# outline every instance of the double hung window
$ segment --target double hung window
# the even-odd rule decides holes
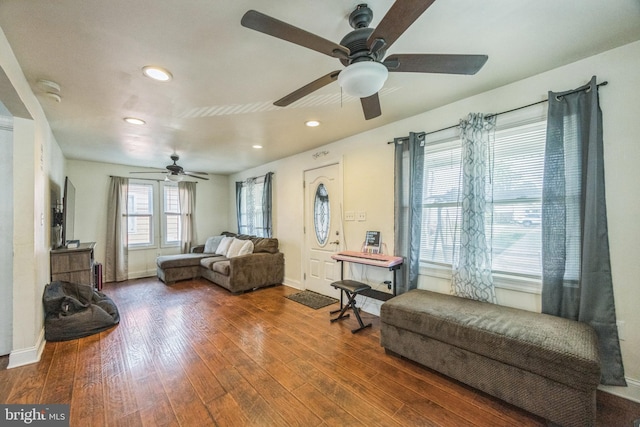
[[[146,183],[130,182],[128,189],[127,208],[128,243],[130,247],[148,247],[154,245],[154,212],[154,183]]]
[[[495,138],[490,148],[486,193],[485,229],[492,248],[490,256],[496,287],[525,286],[538,287],[541,274],[541,207],[546,122],[543,118],[502,125],[499,120],[495,133]],[[420,244],[420,262],[423,270],[440,271],[449,271],[459,238],[462,201],[459,196],[461,185],[461,142],[459,137],[434,134],[426,136],[424,159],[422,221]]]
[[[165,184],[162,186],[163,190],[163,243],[168,246],[173,245],[179,245],[181,240],[181,217],[180,210],[179,193],[177,185],[171,185]]]
[[[174,184],[160,183],[143,180],[130,180],[128,188],[127,212],[128,242],[130,248],[146,248],[157,247],[157,241],[164,247],[169,246],[176,246],[180,244],[181,222],[178,187]]]
[[[270,172],[265,175],[236,182],[236,211],[239,233],[253,235],[260,237],[271,237],[272,233],[271,213],[272,209],[272,179],[273,173]]]

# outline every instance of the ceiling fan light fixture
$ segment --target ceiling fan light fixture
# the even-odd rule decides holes
[[[183,180],[184,178],[184,176],[182,175],[170,173],[169,172],[166,176],[166,178],[170,181],[175,182],[179,182]]]
[[[382,64],[375,61],[364,61],[352,63],[339,73],[338,78],[338,82],[342,89],[349,95],[360,98],[366,98],[375,94],[382,88],[388,76],[388,69]]]

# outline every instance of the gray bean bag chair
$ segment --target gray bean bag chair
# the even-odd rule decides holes
[[[94,290],[92,286],[61,281],[56,281],[45,286],[43,297],[43,302],[45,313],[45,340],[50,341],[66,341],[91,335],[100,332],[118,324],[120,319],[117,307],[111,299],[102,293]]]

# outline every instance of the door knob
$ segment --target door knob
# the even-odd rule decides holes
[[[334,244],[338,245],[340,243],[339,240],[337,240],[333,242],[330,242],[330,244]]]

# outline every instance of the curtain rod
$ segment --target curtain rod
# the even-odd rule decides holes
[[[497,113],[491,114],[485,117],[492,117],[516,111],[543,103],[548,102],[548,98],[543,100],[539,101],[515,108]],[[442,131],[452,129],[460,126],[458,124],[453,125],[436,130],[428,132],[424,132],[416,133],[421,137]],[[401,137],[399,138],[394,138],[394,141],[389,141],[388,144],[392,144],[401,141],[408,140],[408,137]],[[584,88],[582,89],[578,89],[564,93],[563,97],[564,96],[586,90],[589,88]],[[597,84],[597,87],[604,86],[608,85],[608,81],[604,81],[604,82]]]

